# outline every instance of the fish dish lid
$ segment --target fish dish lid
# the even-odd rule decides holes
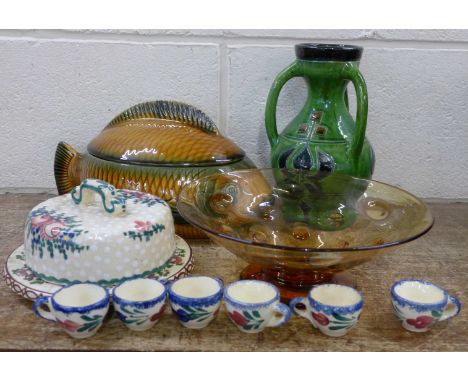
[[[88,145],[88,153],[94,156],[106,160],[128,164],[168,166],[199,166],[222,165],[242,160],[246,153],[230,140],[220,134],[214,122],[200,110],[183,103],[168,101],[153,101],[136,105],[126,110],[113,119]]]

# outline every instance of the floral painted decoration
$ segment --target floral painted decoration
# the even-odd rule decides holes
[[[329,330],[335,330],[350,329],[356,322],[359,318],[359,316],[352,316],[348,317],[341,315],[337,313],[333,313],[330,315],[334,318],[332,319],[321,313],[311,312],[313,319],[320,325],[325,327]]]
[[[57,319],[58,324],[64,329],[67,331],[71,332],[75,332],[81,326],[80,324],[70,320],[67,320],[61,321]]]
[[[434,320],[434,318],[430,316],[420,316],[414,319],[407,319],[406,321],[408,324],[413,326],[418,329],[422,329],[427,327],[433,324]]]
[[[25,298],[34,301],[42,296],[50,296],[62,286],[55,281],[47,279],[35,273],[26,265],[23,245],[14,251],[8,258],[4,269],[3,276],[7,285],[16,293]],[[189,247],[185,243],[181,243],[177,246],[173,256],[161,266],[144,275],[146,277],[158,280],[165,279],[175,279],[186,276],[193,270],[193,258]],[[117,280],[113,284],[119,283],[125,280]]]
[[[57,254],[62,254],[65,260],[67,259],[67,251],[76,252],[80,253],[81,251],[89,249],[89,246],[81,245],[77,244],[75,240],[80,234],[88,232],[79,229],[81,222],[77,217],[67,215],[63,213],[58,213],[54,210],[50,210],[45,206],[34,210],[28,218],[27,226],[29,227],[26,238],[31,241],[31,248],[32,254],[38,253],[41,259],[46,251],[52,259]]]
[[[320,313],[316,313],[312,312],[312,316],[315,320],[319,324],[323,326],[327,326],[329,323],[329,319],[325,315]]]
[[[163,316],[165,309],[165,305],[163,305],[162,309],[158,312],[154,314],[149,318],[151,322],[157,321],[158,320]]]
[[[442,312],[438,310],[432,310],[430,315],[422,315],[412,319],[407,319],[402,311],[398,307],[397,305],[393,304],[393,309],[396,316],[402,321],[406,321],[407,324],[412,326],[418,329],[424,329],[430,326],[436,322],[442,316]]]
[[[229,316],[232,320],[235,323],[241,327],[245,330],[257,330],[264,322],[258,310],[254,310],[250,312],[245,310],[239,312],[235,310],[231,312],[228,312]]]
[[[123,235],[135,240],[143,241],[143,239],[148,242],[152,236],[164,230],[165,226],[162,224],[152,223],[148,221],[140,221],[138,220],[134,222],[135,224],[135,230],[124,232]]]
[[[161,204],[167,206],[167,203],[161,199],[153,195],[144,192],[128,190],[126,190],[121,192],[125,192],[125,197],[127,201],[131,201],[135,204],[143,204],[149,206],[147,207],[151,207],[157,204]]]
[[[175,265],[179,265],[183,264],[183,260],[184,261],[182,257],[178,255],[173,256],[170,260],[170,264],[171,263]]]
[[[216,315],[219,311],[219,307],[213,314],[210,310],[200,307],[181,306],[176,309],[172,309],[173,311],[182,322],[187,322],[192,321],[201,322],[211,317],[212,314]]]
[[[117,311],[118,318],[126,324],[134,324],[139,326],[149,321],[153,322],[159,320],[163,316],[165,308],[164,304],[161,309],[157,312],[151,316],[146,313],[135,307],[126,306],[120,306],[120,309],[126,314],[120,313],[122,312]]]
[[[152,229],[152,225],[151,222],[147,221],[135,221],[135,227],[137,231],[143,232]]]
[[[87,323],[82,324],[66,319],[68,320],[61,321],[57,319],[57,323],[65,330],[71,332],[91,332],[99,326],[101,322],[103,317],[100,315],[95,315],[91,317],[86,315],[82,315],[79,317]]]
[[[23,266],[18,268],[12,269],[11,272],[15,275],[20,277],[31,284],[44,284],[45,281],[36,277],[36,276],[25,263],[25,256],[23,252],[20,254],[16,254],[16,259],[21,261],[23,264]]]
[[[182,248],[176,247],[173,257],[163,265],[154,271],[157,277],[152,277],[158,279],[162,278],[166,278],[171,272],[171,269],[174,267],[179,266],[183,264],[187,256],[187,252],[186,250]]]

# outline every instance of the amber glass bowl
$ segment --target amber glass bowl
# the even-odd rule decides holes
[[[250,265],[241,272],[241,278],[261,279],[272,282],[280,288],[283,300],[305,294],[310,287],[317,283],[330,282],[353,284],[354,280],[344,271],[393,250],[395,246],[414,240],[429,231],[433,224],[433,218],[427,206],[415,196],[401,189],[380,182],[336,174],[313,173],[309,171],[276,169],[251,169],[207,176],[192,182],[182,189],[176,206],[183,218],[206,233],[208,237],[244,260]]]

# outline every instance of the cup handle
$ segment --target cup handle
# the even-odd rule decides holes
[[[277,327],[285,324],[290,320],[291,316],[291,311],[289,307],[285,304],[279,302],[279,303],[275,304],[272,309],[274,313],[278,313],[281,315],[278,317],[275,315],[271,318],[267,325],[267,326],[272,327]]]
[[[315,324],[310,314],[311,308],[308,299],[303,297],[298,297],[293,299],[292,299],[289,304],[291,311],[295,314],[307,319],[308,320],[315,326]],[[296,305],[300,303],[304,305],[307,309],[298,309]]]
[[[52,313],[52,309],[50,301],[51,298],[48,296],[42,296],[35,300],[33,307],[34,312],[38,317],[51,321],[56,321],[54,314]],[[49,312],[43,309],[43,305],[45,305],[49,308]]]
[[[449,295],[448,303],[447,303],[446,307],[445,307],[441,317],[440,317],[439,321],[443,321],[454,317],[459,314],[459,313],[461,309],[461,305],[460,301],[456,298],[452,296]]]
[[[222,277],[217,276],[213,277],[213,278],[217,280],[224,286],[224,279]]]

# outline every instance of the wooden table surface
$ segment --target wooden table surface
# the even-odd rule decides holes
[[[382,257],[360,266],[352,271],[365,298],[365,305],[359,324],[345,336],[340,338],[326,337],[313,328],[308,321],[294,316],[286,326],[273,329],[269,328],[258,334],[245,334],[237,330],[229,320],[223,307],[218,317],[206,328],[200,331],[186,329],[180,326],[173,314],[168,309],[158,325],[145,332],[133,332],[126,329],[121,322],[114,318],[108,321],[95,336],[82,340],[74,340],[63,332],[54,324],[38,318],[32,313],[32,303],[13,293],[3,281],[0,285],[0,350],[76,350],[200,351],[468,351],[468,204],[460,203],[446,204],[433,202],[430,206],[436,218],[435,226],[427,235],[411,243],[396,248],[394,253]],[[426,279],[441,285],[461,300],[463,306],[461,314],[452,320],[437,324],[431,331],[424,333],[411,333],[403,330],[391,310],[389,288],[394,281],[406,278]],[[8,255],[23,242],[23,227],[26,215],[33,206],[52,196],[41,194],[37,195],[0,195],[0,259],[3,265]],[[221,276],[227,283],[236,280],[245,263],[224,249],[208,241],[192,241],[191,245],[194,253],[195,265],[194,273]]]

